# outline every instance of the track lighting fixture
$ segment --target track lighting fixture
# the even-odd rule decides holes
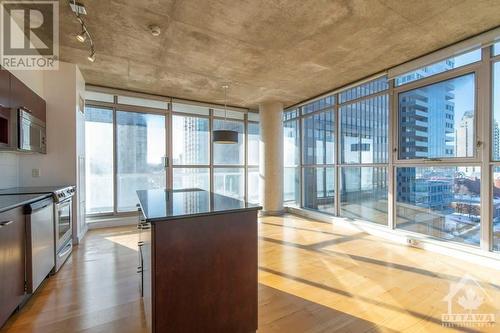
[[[75,35],[75,37],[79,42],[84,43],[88,42],[90,47],[89,54],[87,58],[91,63],[95,62],[96,58],[96,54],[92,37],[86,26],[83,16],[87,14],[85,6],[81,3],[77,2],[74,0],[69,0],[69,3],[72,10],[81,26],[81,32]]]

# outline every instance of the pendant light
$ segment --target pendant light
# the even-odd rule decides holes
[[[224,129],[226,124],[227,116],[227,89],[230,87],[227,85],[221,86],[224,90],[224,115],[225,113],[222,129],[213,131],[213,142],[219,144],[238,144],[238,131]]]

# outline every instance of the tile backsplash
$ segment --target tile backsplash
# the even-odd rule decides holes
[[[19,155],[14,153],[4,152],[0,152],[0,189],[15,187],[19,186],[19,159],[20,161]]]

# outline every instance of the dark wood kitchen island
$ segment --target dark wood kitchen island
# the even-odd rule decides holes
[[[140,270],[143,289],[145,314],[149,330],[156,333],[172,332],[255,332],[257,328],[257,214],[260,207],[235,199],[198,189],[182,190],[170,190],[161,189],[137,191],[144,220],[138,224],[142,234],[139,244],[139,253],[141,261]]]

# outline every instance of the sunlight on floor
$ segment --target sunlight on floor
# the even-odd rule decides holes
[[[328,308],[374,323],[390,330],[401,332],[412,332],[454,330],[442,327],[442,315],[448,312],[445,296],[449,293],[450,283],[459,281],[465,274],[472,274],[476,271],[474,265],[469,264],[465,267],[459,260],[425,251],[387,242],[359,231],[345,230],[340,226],[293,217],[277,218],[267,217],[260,220],[259,269],[259,282],[264,285]],[[493,313],[500,318],[500,292],[498,272],[478,265],[477,272],[483,273],[473,278],[482,284],[488,295],[479,309],[483,313]],[[477,332],[494,332],[497,327],[482,327],[464,331]],[[484,279],[484,271],[490,271],[489,279]],[[482,300],[478,296],[475,302]]]

